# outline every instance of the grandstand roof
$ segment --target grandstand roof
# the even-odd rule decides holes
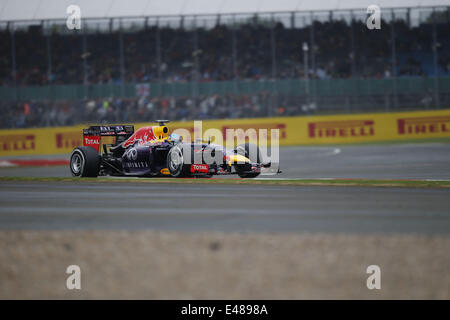
[[[382,10],[388,8],[450,6],[450,0],[330,0],[326,1],[310,0],[94,0],[0,0],[0,21],[22,21],[56,19],[67,19],[66,8],[72,4],[80,5],[82,18],[103,18],[126,17],[161,16],[196,15],[208,15],[242,13],[258,13],[306,11],[366,9],[369,4],[378,4]]]

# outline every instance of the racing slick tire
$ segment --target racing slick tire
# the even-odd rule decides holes
[[[99,172],[100,164],[100,157],[97,152],[93,147],[86,146],[82,146],[74,149],[71,155],[70,160],[70,169],[73,177],[97,177]]]
[[[179,146],[175,146],[169,150],[167,157],[167,166],[172,177],[186,177],[188,174],[187,166],[184,162],[183,148],[180,148]]]
[[[243,153],[244,156],[248,158],[251,162],[260,164],[261,162],[261,154],[258,146],[254,144],[249,143],[245,143],[245,144],[240,145],[235,149],[240,153],[244,152]],[[250,172],[252,173],[240,172],[242,171],[242,167],[238,166],[236,166],[236,170],[240,178],[253,178],[257,177],[261,173],[257,172]],[[256,150],[256,158],[253,151],[251,154],[250,150]]]

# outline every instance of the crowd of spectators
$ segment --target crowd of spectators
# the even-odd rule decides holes
[[[193,97],[156,97],[146,96],[131,98],[105,98],[78,100],[0,102],[0,109],[3,113],[0,119],[0,128],[24,128],[58,126],[66,126],[78,124],[103,124],[149,122],[159,119],[168,119],[172,121],[251,118],[284,116],[311,115],[319,112],[324,113],[373,111],[400,110],[428,109],[436,106],[435,96],[430,91],[413,94],[409,93],[402,93],[398,94],[399,106],[393,106],[393,93],[359,96],[346,95],[338,96],[327,96],[307,97],[303,95],[281,94],[263,91],[255,94],[216,94]],[[450,107],[450,94],[441,94],[439,108]]]
[[[274,96],[266,92],[251,95],[220,95],[200,96],[195,98],[189,97],[172,98],[164,97],[155,98],[145,97],[123,99],[119,98],[109,98],[74,101],[46,101],[6,102],[0,103],[0,107],[4,114],[0,119],[0,128],[18,128],[56,126],[64,126],[82,123],[105,123],[148,122],[156,119],[185,120],[194,120],[225,118],[246,118],[298,114],[299,110],[292,97],[284,96],[278,97],[277,108],[272,109]]]
[[[88,83],[150,82],[216,81],[238,79],[298,78],[304,76],[302,44],[306,41],[309,45],[309,76],[319,78],[380,77],[392,76],[392,65],[391,24],[383,21],[381,30],[369,30],[363,21],[355,21],[353,27],[343,20],[322,21],[317,21],[313,24],[314,44],[311,40],[311,27],[287,27],[281,23],[274,24],[249,22],[235,28],[225,24],[219,24],[212,28],[198,28],[196,34],[192,29],[161,27],[158,32],[155,26],[135,31],[124,29],[122,34],[123,44],[123,79],[121,70],[120,37],[119,31],[107,32],[88,32],[84,41],[81,33],[44,32],[39,26],[26,30],[17,30],[14,35],[17,85],[74,84],[84,82],[84,61]],[[405,20],[395,22],[395,44],[398,67],[397,76],[421,76],[434,72],[432,50],[433,38],[432,25],[425,23],[415,27],[408,26]],[[11,32],[3,29],[0,33],[0,85],[13,85],[12,63]],[[437,24],[437,32],[440,73],[450,74],[450,41],[448,37],[450,30],[450,23]],[[159,55],[156,44],[159,36]],[[233,56],[233,43],[236,52]]]
[[[429,22],[412,27],[405,21],[396,21],[394,25],[383,20],[381,30],[369,30],[363,21],[354,21],[353,26],[341,20],[315,21],[313,26],[299,27],[287,27],[281,23],[277,24],[249,22],[234,27],[224,24],[218,24],[212,28],[199,28],[195,31],[186,28],[150,27],[138,30],[124,29],[122,33],[89,30],[84,37],[82,33],[45,32],[39,27],[16,30],[13,39],[10,30],[0,30],[0,85],[5,88],[13,86],[12,54],[15,50],[16,79],[15,83],[18,87],[54,84],[82,84],[86,79],[89,84],[106,84],[164,82],[165,83],[223,81],[236,79],[243,80],[296,79],[305,77],[303,43],[308,43],[308,74],[310,78],[327,79],[356,77],[361,78],[390,78],[394,76],[415,76],[426,77],[434,74],[433,47],[433,27]],[[45,126],[61,126],[84,122],[97,122],[101,123],[149,121],[160,118],[175,120],[293,115],[308,111],[308,106],[298,97],[261,92],[254,94],[231,94],[185,97],[157,97],[149,96],[130,98],[100,98],[92,100],[50,101],[2,101],[0,105],[3,114],[0,120],[0,128],[19,128]],[[450,75],[450,22],[436,24],[439,75]],[[397,70],[392,70],[392,32],[395,28],[395,42]],[[119,51],[121,39],[123,44],[123,56]]]

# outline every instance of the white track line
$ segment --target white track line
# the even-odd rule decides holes
[[[9,161],[5,160],[0,160],[0,166],[1,168],[10,167],[16,167],[17,165]]]
[[[333,151],[333,155],[336,155],[341,153],[341,149],[339,148],[335,148]]]
[[[300,159],[303,160],[306,158],[310,158],[325,157],[337,155],[341,153],[343,151],[339,148],[333,148],[331,151],[327,150],[325,150],[325,152],[310,153],[308,152],[304,154],[298,154],[294,156],[296,159]]]
[[[264,178],[260,177],[262,178],[254,178],[251,180],[281,180],[279,181],[288,180],[296,180],[300,181],[305,180],[320,180],[329,181],[338,180],[353,181],[357,182],[360,180],[371,180],[384,181],[382,180],[391,181],[424,181],[431,182],[450,181],[450,179],[377,179],[355,178],[348,179],[342,178]]]

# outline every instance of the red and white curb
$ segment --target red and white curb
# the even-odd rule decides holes
[[[39,159],[19,160],[9,159],[7,160],[0,160],[0,168],[16,167],[20,167],[47,166],[53,166],[66,165],[70,164],[68,159]]]

